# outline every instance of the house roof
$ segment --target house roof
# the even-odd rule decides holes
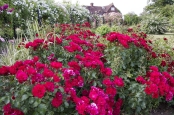
[[[113,5],[113,3],[110,4],[106,6],[104,6],[105,8],[106,13]]]
[[[90,13],[94,14],[95,13],[102,14],[107,13],[112,6],[114,6],[114,4],[112,3],[108,5],[104,6],[94,6],[92,2],[90,6],[83,6],[86,7],[90,12]],[[119,12],[121,12],[117,9],[116,7],[116,11]]]
[[[96,12],[100,14],[100,13],[103,14],[104,12],[101,6],[86,6],[86,7],[92,14],[96,13]]]

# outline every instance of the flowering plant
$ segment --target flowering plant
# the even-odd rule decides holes
[[[56,27],[60,30],[54,34],[54,30],[47,34],[45,39],[42,38],[39,32],[34,40],[29,42],[24,40],[18,46],[19,49],[25,48],[30,51],[32,58],[24,60],[18,60],[13,64],[8,66],[4,65],[0,67],[0,81],[3,86],[1,90],[0,106],[2,109],[2,113],[11,115],[15,114],[19,115],[28,114],[32,114],[36,115],[41,114],[52,114],[50,115],[58,114],[62,115],[66,114],[95,115],[119,115],[120,113],[129,114],[148,114],[152,107],[160,102],[160,99],[164,97],[168,101],[173,99],[173,78],[168,72],[163,72],[155,66],[152,66],[152,60],[158,60],[160,52],[156,52],[152,46],[151,41],[146,39],[147,35],[143,32],[137,33],[130,27],[125,34],[117,32],[111,32],[101,38],[90,31],[88,23],[84,23],[81,28],[79,24],[74,25],[64,24],[60,25],[56,23]],[[162,65],[163,70],[168,70],[163,67],[165,64],[163,61]],[[146,72],[147,69],[151,66],[150,71]]]
[[[116,75],[112,74],[112,69],[106,66],[104,61],[102,60],[103,52],[104,45],[97,43],[89,38],[94,34],[87,34],[81,30],[80,33],[61,37],[55,37],[52,35],[46,40],[39,38],[35,39],[34,41],[23,44],[20,44],[20,49],[23,46],[30,49],[33,58],[31,59],[20,61],[22,60],[16,61],[12,66],[2,66],[0,69],[0,74],[4,80],[6,79],[10,85],[9,87],[5,87],[3,91],[10,91],[4,95],[0,100],[0,101],[5,104],[3,107],[3,114],[13,114],[17,111],[19,115],[26,114],[79,114],[104,115],[106,114],[111,115],[115,115],[120,114],[120,112],[123,101],[122,99],[115,98],[118,88],[124,87],[124,82],[122,78]]]
[[[14,8],[9,9],[9,5],[7,4],[2,5],[4,6],[0,6],[0,13],[7,11],[7,13],[9,13],[13,12]]]

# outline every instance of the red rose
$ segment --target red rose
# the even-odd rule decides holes
[[[51,103],[53,107],[58,108],[62,103],[62,99],[57,98],[53,98],[52,102]]]
[[[3,110],[5,113],[10,112],[12,108],[11,109],[11,104],[9,103],[3,106]]]
[[[53,78],[54,82],[60,82],[61,79],[56,75],[54,75]]]
[[[89,98],[94,101],[98,98],[99,94],[98,93],[98,89],[96,87],[92,87],[89,94]]]
[[[162,38],[165,40],[167,40],[167,38]]]
[[[23,115],[25,114],[21,111],[17,109],[14,109],[14,112],[10,115]]]
[[[138,76],[136,79],[136,81],[137,81],[142,84],[145,84],[146,82],[146,81],[142,76]]]
[[[107,86],[111,86],[112,85],[112,81],[108,78],[107,78],[103,80],[103,84]]]
[[[16,79],[17,79],[19,83],[21,83],[25,82],[28,78],[27,74],[21,70],[19,70],[16,75]]]
[[[117,91],[116,88],[112,87],[107,87],[106,90],[106,94],[111,95],[116,95]]]
[[[102,68],[101,71],[102,74],[109,77],[110,76],[112,75],[112,69],[110,68]]]
[[[121,99],[117,99],[119,100],[115,103],[115,107],[113,113],[115,115],[120,115],[121,109],[122,103],[123,105],[123,100]]]
[[[61,44],[62,43],[62,39],[57,37],[56,38],[56,42],[57,44]]]
[[[0,68],[0,75],[6,75],[8,72],[8,67],[7,66],[3,66],[1,67]]]
[[[68,66],[73,68],[77,70],[80,70],[81,68],[77,62],[75,61],[70,61],[72,62],[68,62]]]
[[[9,67],[9,72],[11,75],[15,75],[17,71],[17,70],[16,66],[13,65]]]
[[[54,83],[50,82],[47,82],[43,85],[45,85],[47,91],[52,92],[54,91],[55,87]]]
[[[62,63],[54,61],[55,62],[52,62],[50,63],[51,67],[55,68],[56,69],[62,68]]]
[[[43,76],[45,77],[49,77],[47,78],[52,77],[54,76],[54,72],[47,68],[45,68],[43,72]]]
[[[162,60],[164,61],[161,61],[161,65],[162,67],[166,66],[166,61]]]
[[[62,92],[56,92],[55,97],[55,98],[60,99],[64,98],[63,97],[61,93]]]
[[[124,82],[122,78],[120,78],[117,76],[115,76],[114,79],[114,84],[120,87],[123,87],[124,86]]]
[[[39,84],[38,84],[34,86],[32,90],[32,93],[34,97],[42,98],[45,94],[46,90],[44,86],[45,85]]]
[[[153,58],[157,58],[157,56],[155,52],[153,52],[151,53],[152,57]]]
[[[150,66],[150,70],[154,71],[158,71],[158,67],[156,66]]]
[[[34,56],[33,59],[34,62],[36,62],[40,59],[39,58],[38,56]]]

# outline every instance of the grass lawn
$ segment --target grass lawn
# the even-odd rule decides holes
[[[164,33],[166,34],[158,35],[150,34],[148,35],[156,39],[161,38],[174,38],[174,33]]]

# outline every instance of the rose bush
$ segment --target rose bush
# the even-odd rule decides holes
[[[109,32],[104,38],[98,36],[90,31],[88,22],[81,25],[78,24],[74,25],[64,24],[54,26],[60,30],[56,32],[54,30],[47,34],[45,39],[40,37],[38,33],[33,41],[24,41],[18,45],[18,49],[29,49],[32,59],[20,60],[11,65],[4,65],[0,67],[0,80],[3,85],[1,91],[0,106],[2,109],[1,113],[3,114],[32,115],[40,115],[47,114],[52,115],[56,114],[63,115],[79,115],[77,114],[86,115],[118,115],[122,113],[131,115],[132,114],[148,114],[151,109],[160,102],[161,99],[166,98],[166,102],[172,100],[174,92],[172,87],[174,78],[170,75],[169,70],[164,66],[168,66],[168,63],[162,62],[159,56],[162,52],[157,52],[157,50],[153,48],[152,41],[148,41],[146,33],[136,31],[133,29],[129,28],[125,34],[117,32]],[[159,72],[162,70],[168,72]],[[152,65],[157,64],[157,67]],[[148,71],[150,66],[151,66],[150,71]]]
[[[12,84],[10,86],[4,87],[4,91],[9,93],[4,94],[0,101],[5,104],[3,107],[10,105],[11,109],[22,111],[21,115],[22,114],[89,114],[95,115],[100,114],[109,114],[107,115],[119,114],[122,104],[123,99],[115,98],[115,96],[117,93],[117,89],[124,86],[124,82],[122,78],[116,75],[112,75],[112,69],[106,66],[104,61],[102,59],[104,45],[99,43],[96,43],[95,39],[91,39],[91,37],[95,38],[96,36],[88,30],[80,30],[75,32],[77,33],[61,37],[56,36],[50,34],[47,39],[36,38],[35,40],[27,43],[21,43],[19,48],[26,47],[24,48],[29,48],[33,57],[32,59],[16,61],[13,65],[9,66],[5,66],[5,65],[0,68],[1,72],[0,75],[5,77],[1,78],[6,80]],[[7,114],[14,114],[16,111],[8,111]],[[6,112],[4,109],[3,111],[4,115]]]

